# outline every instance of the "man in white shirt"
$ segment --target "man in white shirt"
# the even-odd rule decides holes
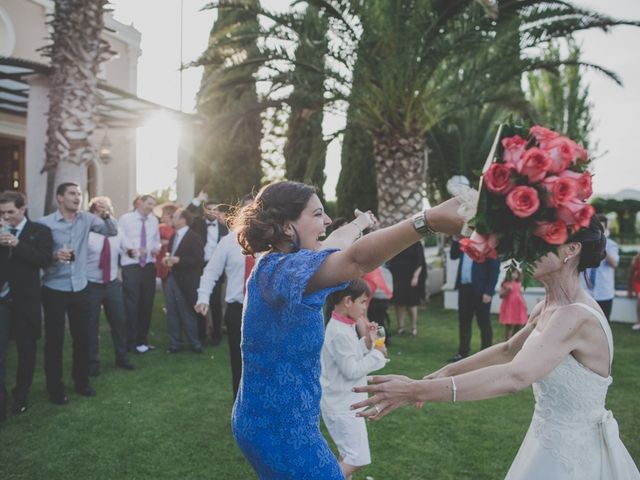
[[[119,257],[122,250],[123,236],[120,227],[116,236],[109,237],[93,232],[89,233],[87,256],[86,271],[88,282],[87,290],[89,301],[90,314],[89,321],[89,376],[99,376],[100,364],[98,357],[99,349],[99,324],[101,307],[104,307],[106,318],[109,323],[115,354],[115,365],[119,368],[132,371],[136,367],[128,360],[126,349],[127,333],[121,281],[117,278]],[[96,197],[90,201],[89,212],[101,216],[104,209],[109,210],[113,216],[111,200],[107,197]]]
[[[204,247],[204,259],[207,263],[214,254],[218,244],[224,236],[228,234],[228,229],[219,208],[219,203],[208,197],[208,195],[202,190],[185,209],[195,216],[190,228],[201,237]],[[217,283],[211,294],[209,303],[212,323],[211,334],[211,343],[215,346],[219,344],[222,338],[222,295],[224,280],[224,275]],[[207,332],[207,316],[198,316],[198,327],[200,339],[204,342]]]
[[[121,256],[122,276],[126,322],[127,326],[127,348],[138,353],[144,353],[155,347],[149,345],[148,336],[151,320],[155,289],[156,270],[154,257],[159,253],[161,246],[159,231],[159,222],[152,212],[157,200],[151,195],[141,195],[137,209],[122,216],[119,221],[123,237],[123,245],[127,254]]]
[[[235,400],[239,387],[242,371],[242,365],[240,345],[241,337],[241,327],[246,280],[253,267],[254,261],[253,257],[243,255],[236,233],[231,231],[228,235],[224,236],[217,246],[213,255],[206,265],[200,279],[197,303],[195,307],[196,312],[203,316],[207,314],[212,293],[222,277],[226,275],[227,284],[225,297],[226,307],[224,318],[227,331],[232,378],[232,386]],[[242,206],[246,205],[252,201],[253,196],[249,195],[243,198]]]
[[[585,275],[580,276],[583,286],[587,290],[600,306],[607,319],[610,320],[613,302],[615,295],[615,270],[619,263],[619,249],[617,243],[609,237],[610,233],[608,229],[608,218],[604,215],[598,215],[598,218],[605,228],[606,242],[606,256],[597,268],[590,268],[586,270],[586,277],[589,281],[585,281]]]

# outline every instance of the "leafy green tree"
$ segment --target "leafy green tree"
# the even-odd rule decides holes
[[[569,51],[568,59],[573,63],[560,66],[556,71],[547,71],[543,70],[530,73],[527,77],[528,83],[527,96],[534,109],[533,116],[534,121],[560,132],[581,143],[588,149],[594,125],[591,110],[592,105],[589,101],[589,88],[584,84],[580,67],[577,63],[581,55],[581,48],[569,37],[567,44]],[[561,42],[552,42],[544,57],[553,62],[561,59]]]
[[[217,18],[211,30],[208,47],[198,62],[205,66],[197,101],[197,110],[205,120],[200,132],[196,166],[196,190],[203,189],[220,202],[235,203],[245,194],[258,187],[262,177],[260,144],[262,128],[260,110],[254,108],[258,101],[256,85],[257,64],[248,63],[247,59],[256,57],[259,53],[256,43],[260,29],[255,11],[259,6],[259,0],[227,0],[220,2]]]
[[[310,71],[309,67],[323,72],[327,43],[326,37],[328,24],[326,15],[316,7],[310,5],[304,13],[301,23],[302,40],[298,43],[295,54],[296,66],[291,78],[294,91],[289,98],[291,109],[288,121],[287,141],[284,147],[285,166],[287,179],[315,185],[321,197],[325,179],[324,169],[327,146],[322,132],[324,97],[324,75]]]

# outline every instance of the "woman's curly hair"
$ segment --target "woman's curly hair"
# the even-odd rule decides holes
[[[299,218],[309,200],[316,192],[314,187],[298,182],[282,181],[269,184],[261,189],[253,202],[234,212],[228,221],[231,228],[237,232],[239,242],[243,249],[243,253],[252,255],[272,249],[275,245],[293,240],[284,230],[286,222]]]

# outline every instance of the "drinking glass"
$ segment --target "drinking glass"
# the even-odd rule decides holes
[[[381,347],[385,344],[386,334],[384,326],[378,324],[376,332],[377,337],[374,343],[376,347]]]

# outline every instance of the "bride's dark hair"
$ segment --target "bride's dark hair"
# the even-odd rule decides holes
[[[604,227],[596,215],[592,215],[589,226],[581,229],[569,237],[568,243],[576,242],[581,244],[581,249],[580,258],[577,271],[582,272],[588,268],[597,268],[606,255],[606,237],[604,231]]]

